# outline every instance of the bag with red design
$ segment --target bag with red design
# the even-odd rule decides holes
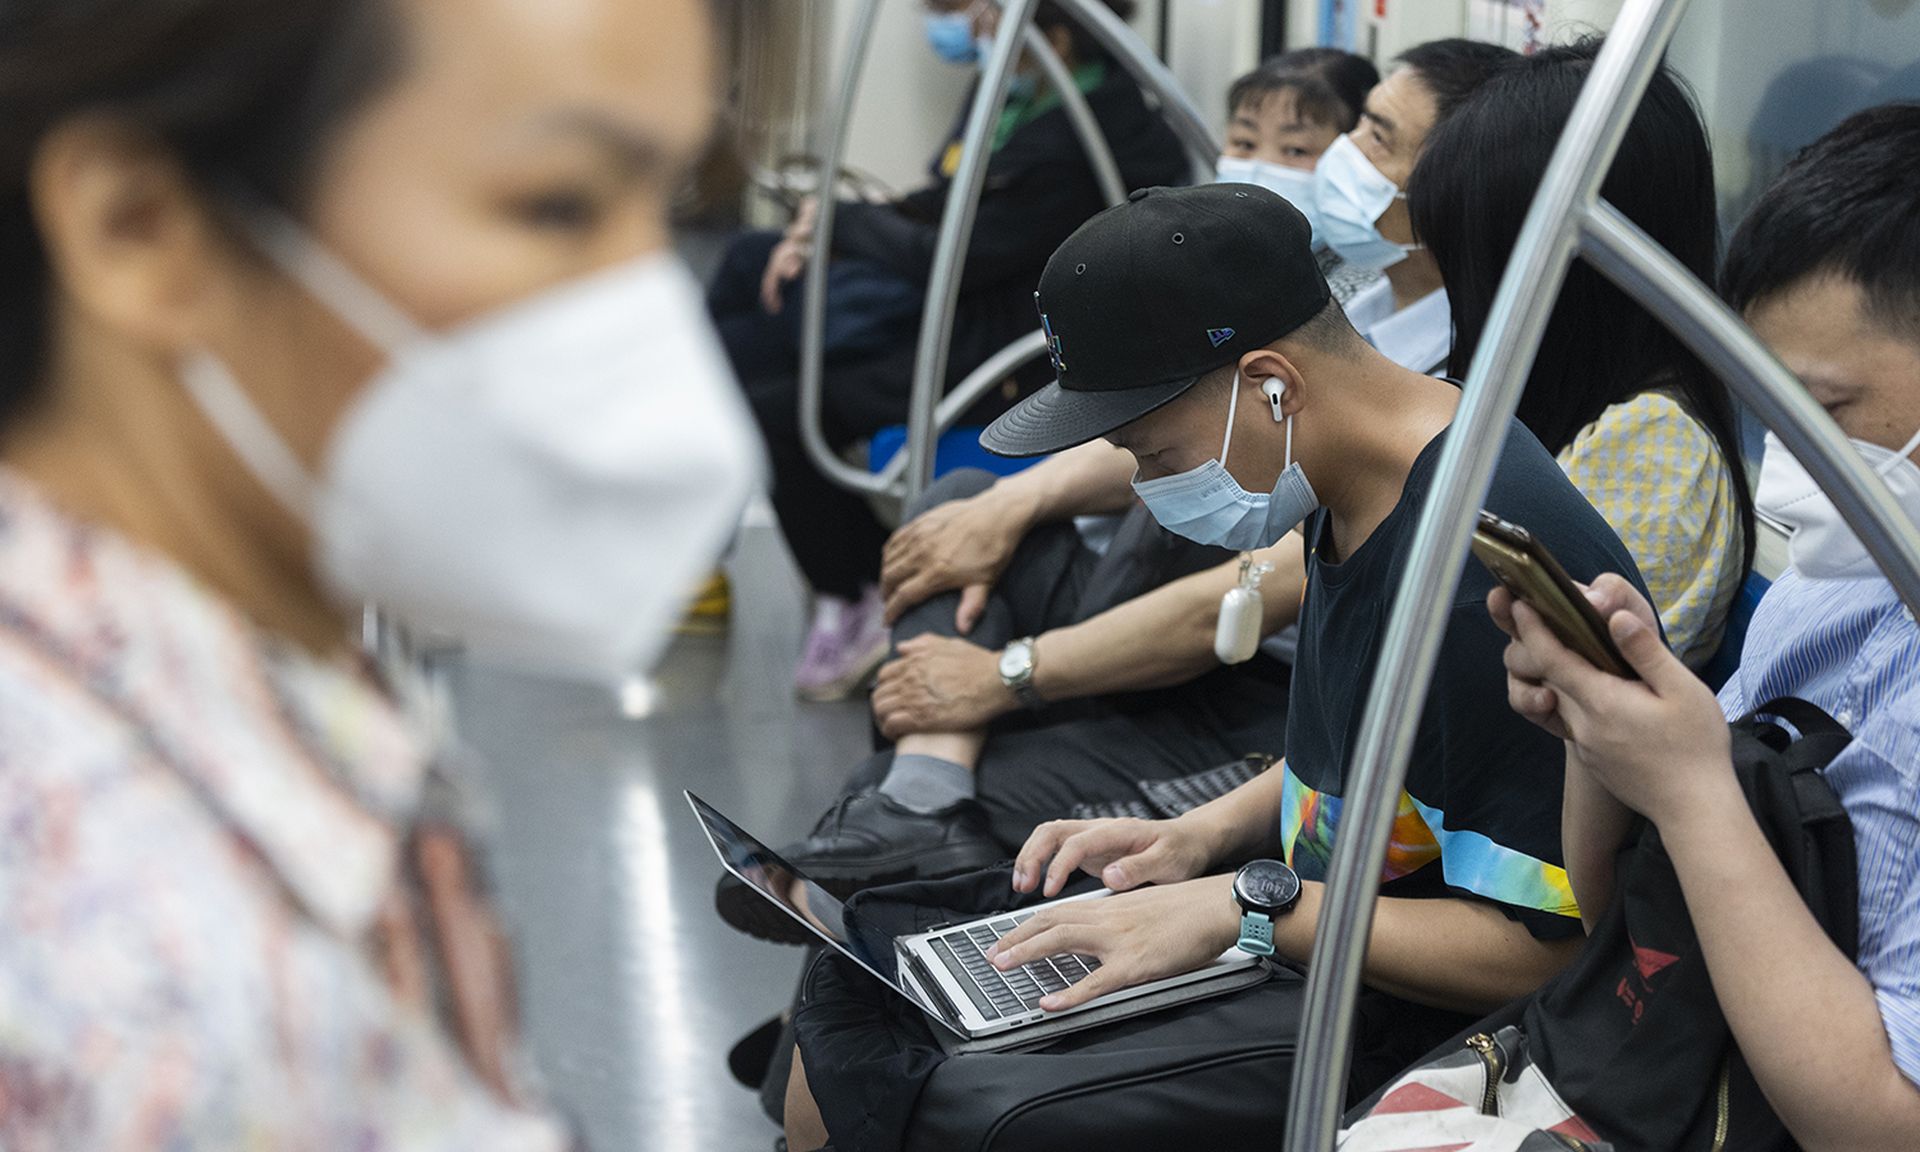
[[[1621,1152],[1783,1152],[1797,1147],[1757,1086],[1719,1008],[1680,885],[1657,831],[1643,822],[1617,857],[1615,894],[1576,961],[1536,993],[1504,1009],[1360,1106],[1340,1145],[1342,1152],[1403,1152],[1440,1148],[1480,1151],[1610,1147]],[[1857,868],[1851,822],[1820,772],[1851,740],[1845,729],[1812,704],[1789,698],[1772,701],[1731,725],[1734,767],[1755,818],[1811,912],[1846,956],[1856,955],[1858,922]],[[1474,1127],[1497,1116],[1506,1126]]]

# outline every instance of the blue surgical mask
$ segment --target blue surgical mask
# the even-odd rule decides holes
[[[981,56],[973,35],[971,19],[966,12],[947,12],[943,13],[927,13],[924,18],[927,40],[934,53],[942,60],[955,65],[970,65],[976,63]]]
[[[1324,246],[1323,230],[1317,200],[1315,173],[1256,159],[1222,156],[1217,163],[1216,182],[1253,184],[1268,189],[1285,199],[1306,217],[1311,227],[1313,247]]]
[[[1399,244],[1382,236],[1377,223],[1396,199],[1405,199],[1405,194],[1369,160],[1349,135],[1341,135],[1319,160],[1315,172],[1315,197],[1326,243],[1347,262],[1366,269],[1383,270],[1402,261],[1420,246]]]
[[[1291,458],[1292,417],[1286,418],[1286,464],[1270,495],[1252,494],[1243,489],[1224,466],[1232,436],[1241,381],[1236,372],[1230,400],[1226,434],[1219,457],[1185,472],[1148,481],[1135,480],[1132,486],[1156,521],[1169,531],[1200,544],[1244,551],[1272,546],[1320,505],[1298,462]],[[1279,392],[1272,398],[1277,412]]]

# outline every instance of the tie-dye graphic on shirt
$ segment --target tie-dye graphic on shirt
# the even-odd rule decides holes
[[[1444,813],[1403,792],[1381,877],[1383,884],[1407,876],[1439,859],[1447,885],[1508,905],[1572,917],[1579,915],[1564,869],[1500,845],[1478,832],[1448,829]],[[1343,807],[1341,798],[1316,791],[1300,781],[1284,764],[1281,828],[1285,860],[1306,880],[1325,880]]]

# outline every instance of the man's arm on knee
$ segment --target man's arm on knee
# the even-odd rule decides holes
[[[1132,455],[1100,440],[1055,456],[997,483],[975,496],[938,505],[901,527],[889,540],[883,555],[881,583],[890,621],[934,595],[957,590],[989,587],[998,579],[1023,537],[1037,525],[1127,509],[1133,499],[1131,480],[1135,468]]]

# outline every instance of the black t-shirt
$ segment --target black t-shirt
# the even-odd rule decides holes
[[[1383,894],[1393,896],[1467,896],[1493,902],[1541,938],[1571,937],[1581,926],[1564,870],[1560,838],[1564,761],[1561,743],[1511,710],[1502,657],[1507,640],[1487,614],[1486,600],[1495,580],[1477,560],[1467,558],[1420,723],[1383,879]],[[1401,499],[1375,532],[1339,564],[1322,558],[1332,517],[1323,509],[1307,520],[1308,573],[1288,725],[1286,797],[1281,832],[1289,862],[1307,879],[1324,879],[1362,717],[1391,611],[1446,433],[1425,446],[1411,469]],[[1632,558],[1610,526],[1572,485],[1555,460],[1517,420],[1509,431],[1485,506],[1496,514],[1532,531],[1575,579],[1587,582],[1606,571],[1620,572],[1645,591]]]

